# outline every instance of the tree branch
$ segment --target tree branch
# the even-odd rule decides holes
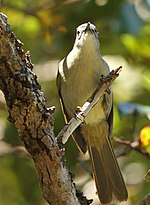
[[[88,200],[80,194],[83,203],[80,203],[77,196],[76,190],[69,172],[63,162],[63,153],[59,148],[53,132],[53,119],[51,115],[51,109],[47,109],[45,105],[45,99],[38,83],[36,75],[32,72],[33,66],[30,60],[29,52],[25,53],[21,48],[22,44],[15,36],[12,32],[9,25],[8,26],[7,18],[4,14],[0,13],[0,88],[4,94],[9,114],[9,120],[14,123],[18,131],[19,136],[34,161],[35,166],[38,173],[40,183],[43,194],[44,197],[49,204],[58,205],[67,205],[90,204]]]

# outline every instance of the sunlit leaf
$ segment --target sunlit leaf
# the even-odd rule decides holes
[[[122,36],[122,41],[124,45],[128,48],[130,52],[136,52],[137,50],[137,43],[135,37],[129,34],[125,34],[123,35]]]
[[[40,25],[38,20],[36,20],[38,19],[32,16],[29,16],[25,18],[23,23],[22,24],[22,30],[25,30],[23,31],[31,35],[35,35],[39,32],[40,28]]]
[[[2,12],[6,13],[6,9],[7,11],[7,16],[9,20],[9,22],[12,28],[13,27],[17,27],[21,26],[21,24],[24,19],[24,14],[18,10],[18,11],[13,10],[9,8],[5,9],[7,8],[3,8],[2,11]],[[13,15],[13,19],[12,17]]]
[[[144,80],[143,84],[144,88],[146,88],[149,92],[150,90],[150,71],[148,70],[144,72],[143,77],[143,82]]]
[[[141,131],[140,134],[140,138],[141,146],[145,148],[147,152],[150,152],[150,124],[149,126],[145,126]]]
[[[150,57],[150,37],[149,39],[150,31],[150,27],[148,26],[146,26],[142,28],[141,31],[138,36],[134,36],[130,34],[123,34],[121,38],[122,40],[122,42],[131,54],[135,55],[137,57],[141,57],[139,58],[143,57],[147,59],[149,59]]]

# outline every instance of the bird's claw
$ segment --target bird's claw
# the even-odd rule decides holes
[[[85,117],[81,107],[79,106],[77,106],[75,113],[74,112],[75,117],[83,122]]]
[[[109,87],[106,89],[106,92],[109,96],[111,93],[111,91]]]
[[[105,75],[102,74],[100,80],[98,81],[102,82],[104,80],[105,76]]]
[[[100,80],[100,82],[104,82],[102,81],[104,80],[106,76],[102,74]],[[109,87],[106,89],[106,93],[110,95],[111,93],[111,91]]]

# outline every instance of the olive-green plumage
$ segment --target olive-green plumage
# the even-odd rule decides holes
[[[105,94],[99,101],[87,116],[84,124],[80,125],[73,134],[73,136],[78,146],[84,153],[88,150],[90,155],[93,168],[95,182],[99,198],[102,204],[111,204],[111,202],[115,200],[122,201],[127,200],[128,195],[113,149],[110,140],[112,130],[113,116],[113,105],[112,92]],[[107,75],[109,72],[109,68],[108,66],[101,56],[99,46],[98,34],[94,25],[90,23],[86,23],[81,25],[77,28],[76,40],[73,48],[66,58],[65,58],[60,62],[59,67],[57,78],[57,83],[59,94],[61,101],[64,114],[67,122],[73,117],[73,116],[77,106],[82,106],[91,95],[94,91],[98,85],[100,79],[102,75]]]

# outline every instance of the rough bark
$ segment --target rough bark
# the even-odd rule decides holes
[[[7,107],[9,114],[9,120],[14,123],[18,131],[19,136],[33,160],[38,174],[41,187],[44,197],[49,204],[55,205],[69,205],[88,204],[88,201],[84,198],[82,203],[78,201],[75,188],[69,173],[63,162],[63,153],[59,148],[53,132],[53,120],[50,110],[45,107],[45,98],[37,81],[37,77],[32,71],[33,66],[30,60],[29,52],[26,53],[21,49],[22,43],[18,40],[12,32],[9,25],[8,26],[7,18],[4,14],[0,13],[0,88],[5,96]]]

